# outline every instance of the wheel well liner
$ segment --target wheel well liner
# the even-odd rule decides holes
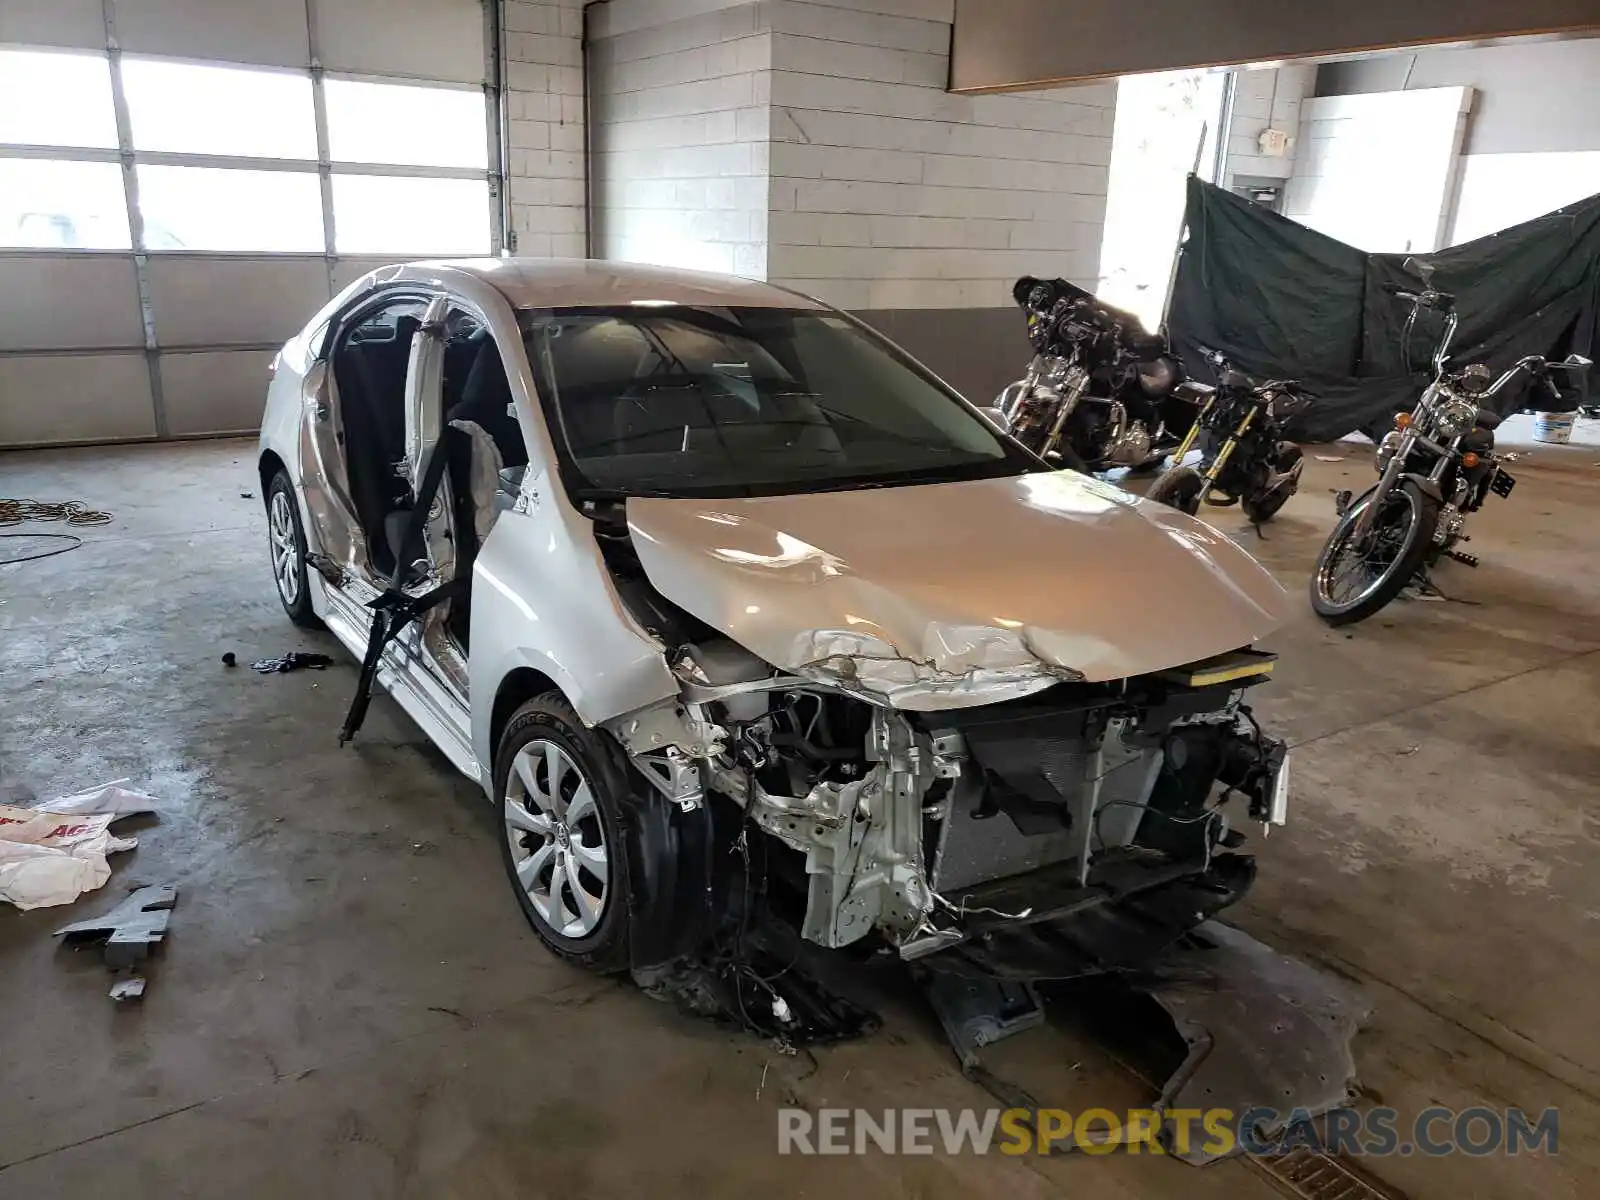
[[[272,480],[279,471],[286,471],[286,465],[278,455],[272,450],[264,450],[260,457],[258,467],[261,485],[261,497],[265,505],[269,486]]]

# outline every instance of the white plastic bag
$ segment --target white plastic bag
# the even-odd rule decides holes
[[[35,810],[61,814],[105,813],[122,816],[156,812],[156,800],[147,794],[122,787],[128,779],[120,779],[65,797],[35,806]]]
[[[136,847],[138,839],[117,837],[110,830],[111,823],[123,816],[154,811],[153,797],[120,787],[121,780],[29,809],[0,805],[0,900],[24,909],[68,904],[84,892],[103,886],[111,875],[107,855]]]

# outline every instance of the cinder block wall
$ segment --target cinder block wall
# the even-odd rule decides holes
[[[773,4],[771,194],[769,276],[851,309],[991,308],[1010,304],[1010,285],[1019,274],[1060,274],[1092,286],[1097,279],[1116,96],[1115,83],[1000,96],[960,96],[945,92],[953,5],[901,0],[780,0]]]
[[[1314,65],[1291,64],[1277,68],[1242,69],[1235,73],[1234,92],[1228,136],[1224,186],[1231,186],[1237,178],[1286,180],[1293,174],[1300,130],[1302,104],[1314,91],[1318,68]],[[1260,134],[1269,129],[1282,130],[1295,139],[1287,154],[1280,156],[1262,155],[1259,144]]]
[[[502,0],[508,154],[505,166],[511,206],[510,252],[525,256],[583,257],[585,244],[583,71],[581,38],[582,0]]]
[[[591,10],[591,93],[595,135],[593,171],[597,256],[762,277],[767,274],[768,144],[771,39],[765,3],[748,3],[671,18],[696,4],[660,0],[616,0]]]
[[[1116,97],[1115,83],[997,96],[964,96],[947,93],[953,0],[773,0],[771,148],[768,277],[854,311],[895,339],[975,402],[986,403],[1023,369],[1029,352],[1010,292],[1019,274],[1062,275],[1093,289],[1097,285]]]

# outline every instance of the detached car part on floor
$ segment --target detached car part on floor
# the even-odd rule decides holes
[[[262,438],[261,467],[278,592],[292,619],[324,622],[366,665],[345,735],[359,728],[367,688],[382,685],[502,811],[506,867],[529,923],[550,948],[576,962],[639,973],[742,952],[753,923],[777,919],[823,949],[886,944],[903,958],[1018,979],[1059,978],[1138,966],[1244,894],[1255,875],[1240,826],[1286,819],[1287,753],[1250,715],[1247,690],[1270,677],[1273,656],[1253,648],[1284,617],[1285,593],[1248,554],[1204,523],[1041,461],[907,357],[848,316],[772,285],[616,264],[494,261],[385,267],[350,286],[278,355]],[[779,1027],[788,1003],[766,986],[764,1002]]]

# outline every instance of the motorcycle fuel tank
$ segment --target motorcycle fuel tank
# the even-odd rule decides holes
[[[649,581],[663,596],[785,672],[852,689],[913,712],[964,707],[1024,696],[1060,681],[1109,681],[1197,661],[1247,645],[1274,630],[1286,616],[1287,595],[1266,570],[1227,537],[1200,521],[1073,472],[1040,472],[996,479],[744,498],[628,500],[627,513],[633,544]]]

